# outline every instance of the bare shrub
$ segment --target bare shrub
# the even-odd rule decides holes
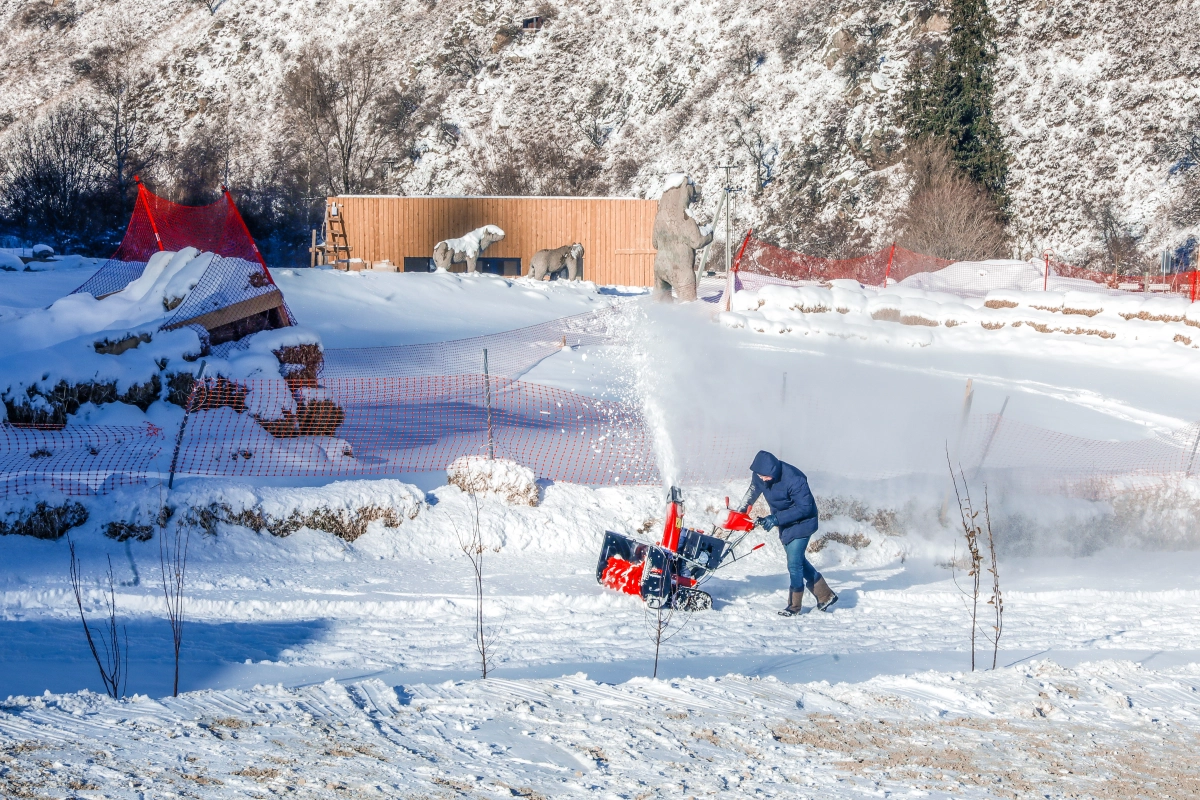
[[[86,508],[78,502],[70,501],[54,506],[44,501],[38,501],[34,508],[7,512],[4,518],[0,520],[0,535],[19,535],[48,540],[58,540],[72,528],[83,524],[90,518]]]
[[[173,535],[168,535],[165,522],[159,537],[160,549],[160,564],[168,621],[171,627],[174,662],[173,696],[178,696],[180,656],[185,618],[185,597],[188,548],[192,526],[185,523],[173,525]]]
[[[215,535],[220,523],[235,525],[279,537],[286,537],[304,528],[327,532],[347,542],[353,542],[366,533],[371,522],[380,521],[387,528],[398,528],[405,518],[414,519],[419,512],[419,506],[414,506],[406,516],[396,508],[370,505],[347,509],[322,507],[305,511],[295,510],[282,517],[275,517],[257,507],[236,510],[226,503],[212,503],[207,506],[188,509],[185,518],[187,524],[193,525],[208,535]]]
[[[583,196],[603,193],[608,185],[604,178],[604,163],[596,148],[589,143],[580,147],[563,134],[545,130],[534,133],[532,127],[526,138],[518,139],[506,134],[495,137],[483,149],[477,169],[480,190],[486,195],[507,196]]]
[[[124,521],[111,521],[105,525],[104,532],[106,536],[119,542],[124,542],[132,540],[141,541],[149,541],[153,536],[153,526]]]
[[[993,657],[992,670],[997,667],[998,649],[1003,627],[1003,600],[1001,590],[996,545],[992,526],[986,484],[984,488],[984,509],[980,511],[974,508],[966,478],[961,468],[956,476],[947,451],[947,461],[960,511],[960,517],[966,551],[960,561],[956,547],[954,559],[949,563],[952,569],[966,569],[970,581],[966,588],[959,585],[957,575],[953,575],[955,584],[965,596],[969,605],[971,624],[971,670],[976,668],[976,638],[979,631],[978,607],[981,593],[984,564],[983,546],[987,547],[988,563],[987,571],[992,575],[992,595],[985,603],[993,606],[994,619],[990,633],[984,632],[984,638],[993,645]],[[978,518],[982,512],[983,520],[982,526]]]
[[[984,189],[973,182],[954,165],[951,153],[941,143],[926,139],[912,144],[905,155],[914,184],[910,198],[897,223],[899,232],[895,240],[906,249],[950,260],[981,260],[1005,257],[1009,248],[1009,241],[997,208]]]
[[[87,104],[76,101],[59,105],[39,120],[25,122],[11,136],[0,163],[3,167],[3,201],[5,216],[28,233],[46,235],[66,247],[80,244],[98,232],[97,219],[90,212],[104,191],[104,173],[101,156],[103,150],[102,131],[97,113]]]
[[[62,31],[72,26],[78,19],[80,14],[74,3],[69,0],[65,2],[52,2],[48,0],[35,0],[26,4],[18,16],[21,25],[27,28],[40,28],[45,31],[55,30]]]
[[[104,627],[93,630],[84,613],[82,597],[82,580],[74,544],[68,536],[70,561],[69,568],[69,578],[89,648],[99,669],[104,687],[108,695],[115,699],[123,695],[127,683],[128,661],[128,641],[125,626],[121,626],[120,637],[116,620],[115,585],[110,557],[108,560],[107,579],[107,595],[105,599],[107,623]]]

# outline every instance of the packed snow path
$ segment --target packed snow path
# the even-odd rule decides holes
[[[11,699],[0,707],[0,792],[14,796],[67,797],[312,797],[581,797],[659,798],[710,797],[846,798],[903,795],[936,798],[1052,797],[1125,798],[1189,798],[1200,794],[1200,768],[1192,756],[1200,745],[1200,669],[1194,666],[1152,673],[1125,662],[1098,662],[1070,670],[1045,660],[994,672],[928,673],[849,684],[794,684],[738,677],[668,680],[636,679],[614,687],[571,675],[552,680],[492,680],[397,687],[375,680],[343,685],[330,682],[297,689],[257,687],[250,691],[196,692],[176,699],[136,697],[120,702],[89,694]]]

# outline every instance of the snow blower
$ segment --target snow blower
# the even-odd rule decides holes
[[[669,491],[666,517],[661,542],[657,544],[640,542],[622,534],[606,531],[597,568],[597,579],[600,584],[623,593],[640,596],[650,608],[677,608],[690,611],[711,609],[712,596],[696,587],[721,567],[740,559],[735,550],[754,527],[754,521],[747,515],[727,507],[720,521],[709,534],[683,527],[683,505],[681,489],[673,486]],[[764,546],[761,542],[748,552],[752,552]]]

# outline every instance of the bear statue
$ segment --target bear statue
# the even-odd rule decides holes
[[[712,232],[702,232],[697,222],[686,211],[697,195],[695,185],[686,175],[676,173],[667,177],[664,190],[659,200],[653,231],[652,245],[656,251],[654,262],[654,283],[656,299],[670,302],[672,298],[672,290],[680,301],[696,300],[695,250],[712,243]]]

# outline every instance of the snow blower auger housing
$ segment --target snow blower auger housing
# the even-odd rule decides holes
[[[721,523],[709,534],[683,527],[683,505],[681,489],[671,486],[662,537],[659,544],[642,543],[622,534],[606,531],[597,567],[597,579],[600,584],[619,592],[640,596],[650,608],[677,608],[690,611],[711,609],[712,596],[696,587],[722,566],[737,560],[734,549],[753,527],[753,521],[745,514],[727,509]]]

